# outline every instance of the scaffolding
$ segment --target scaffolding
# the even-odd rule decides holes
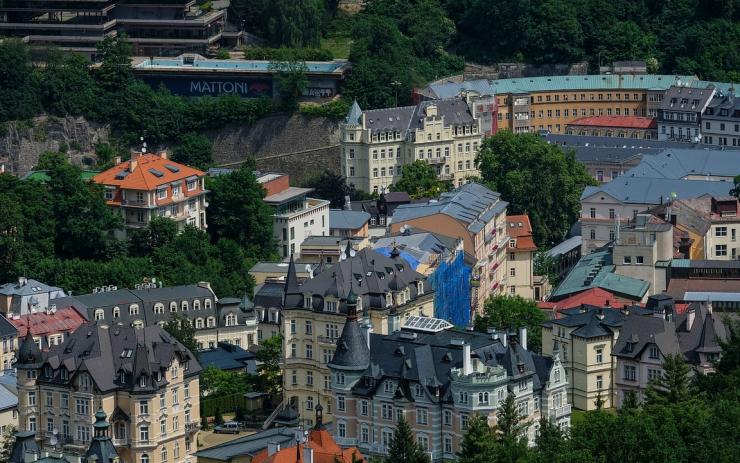
[[[429,279],[435,292],[434,304],[435,318],[446,320],[461,328],[467,327],[471,322],[471,280],[472,268],[464,263],[464,252],[458,252],[455,258],[449,263],[444,258]]]

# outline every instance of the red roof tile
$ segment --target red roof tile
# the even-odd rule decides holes
[[[551,302],[539,303],[538,305],[541,309],[552,310],[559,310],[578,307],[584,304],[605,307],[607,300],[610,306],[617,308],[627,305],[632,305],[640,302],[630,300],[625,298],[619,297],[601,288],[591,288],[591,289],[575,294],[565,299],[553,303]]]
[[[264,449],[256,454],[252,459],[252,463],[304,463],[304,457],[303,452],[305,447],[313,449],[313,463],[352,463],[354,454],[356,463],[364,463],[365,460],[360,451],[355,447],[343,449],[338,445],[329,433],[325,430],[314,430],[309,432],[307,443],[298,445],[298,449],[294,446],[282,449],[273,454],[268,456],[268,450]]]
[[[647,129],[653,129],[657,128],[657,123],[655,119],[648,117],[626,116],[591,116],[584,117],[574,120],[567,124],[569,126],[584,126],[593,127],[616,128]]]
[[[13,318],[11,315],[8,320],[18,331],[19,338],[25,337],[29,325],[33,336],[42,336],[65,332],[72,332],[76,329],[87,320],[73,307],[67,307],[56,310],[54,313],[48,312],[38,312]]]
[[[167,159],[165,153],[159,154],[133,154],[135,166],[131,172],[131,160],[120,163],[109,169],[94,176],[93,179],[96,183],[111,186],[115,186],[125,189],[151,191],[162,185],[167,185],[172,182],[195,176],[200,177],[206,175],[201,171]],[[128,173],[120,178],[116,178],[121,173]],[[152,169],[160,175],[155,174]]]
[[[529,251],[537,249],[536,245],[533,240],[531,223],[527,214],[521,215],[506,215],[508,236],[516,240],[516,251]]]

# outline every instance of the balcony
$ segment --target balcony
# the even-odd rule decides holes
[[[427,162],[431,164],[444,164],[446,160],[446,158],[442,157],[436,157],[432,158],[427,158]]]
[[[343,447],[345,447],[356,446],[357,444],[358,439],[354,438],[344,438],[336,437],[335,440],[337,444]]]
[[[317,339],[319,343],[330,344],[336,344],[338,337],[337,337],[318,336]]]
[[[185,424],[185,430],[187,434],[191,435],[199,431],[200,427],[200,423],[194,421]]]
[[[118,437],[112,439],[112,442],[115,447],[124,446],[128,446],[130,441],[129,441],[128,437]]]
[[[568,404],[557,408],[555,408],[549,411],[549,415],[551,419],[557,419],[567,415],[570,415],[571,411],[571,404]]]

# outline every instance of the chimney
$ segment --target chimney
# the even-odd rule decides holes
[[[609,299],[606,299],[604,308],[611,308],[610,301]]]
[[[470,344],[466,342],[463,346],[463,375],[467,376],[472,374],[471,348]]]
[[[527,330],[526,326],[524,326],[519,328],[519,340],[521,347],[525,350],[527,350]]]
[[[27,278],[23,276],[22,276],[18,278],[18,285],[21,286],[25,286],[27,283]]]
[[[306,463],[313,463],[313,449],[304,445],[303,450],[303,462]]]
[[[687,331],[691,330],[695,319],[696,313],[694,312],[696,312],[694,308],[690,308],[687,312],[687,322],[686,320],[687,326]]]
[[[160,157],[165,160],[169,159],[168,158],[168,155],[166,151],[161,151],[160,153]]]
[[[351,199],[349,195],[345,195],[344,198],[345,200],[344,209],[348,211],[351,210]]]
[[[671,305],[666,305],[664,308],[664,319],[669,322],[672,321],[673,317],[673,309]]]
[[[505,330],[500,333],[500,338],[504,347],[508,346],[507,345],[507,334],[506,330]]]
[[[130,161],[129,171],[133,173],[137,167],[139,165],[138,164],[139,152],[132,154]]]
[[[707,301],[707,310],[708,314],[712,314],[713,312],[712,301],[708,300]]]
[[[373,329],[372,324],[368,321],[370,320],[365,320],[361,325],[361,329],[364,337],[367,344],[368,348],[370,348],[370,340]]]
[[[122,161],[122,160],[121,156],[116,156],[115,155],[114,160],[115,165],[119,165]]]
[[[268,442],[268,448],[267,446],[268,452],[268,456],[271,456],[276,453],[280,451],[280,444],[277,442]]]

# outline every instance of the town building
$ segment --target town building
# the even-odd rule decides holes
[[[369,241],[366,236],[364,237],[359,236],[355,237],[327,236],[308,236],[301,245],[301,261],[295,263],[300,267],[303,263],[304,270],[309,267],[314,271],[311,273],[318,273],[325,265],[329,265],[338,262],[341,254],[347,248],[348,242],[353,249],[359,249],[369,246]],[[305,272],[306,276],[310,276],[309,272]]]
[[[667,289],[665,293],[677,302],[696,302],[711,303],[714,311],[736,312],[740,307],[740,260],[707,260],[673,259],[669,269],[670,276]]]
[[[369,234],[369,228],[370,214],[366,212],[340,209],[330,209],[329,214],[329,227],[331,236],[338,236],[352,238],[368,238]]]
[[[198,360],[204,370],[211,367],[224,371],[230,371],[253,374],[256,373],[256,358],[255,354],[240,347],[226,342],[219,342],[216,347],[198,351]]]
[[[537,247],[534,242],[532,228],[528,215],[510,215],[506,217],[509,240],[507,247],[507,294],[540,301],[545,299],[549,292],[549,286],[546,276],[534,275],[534,258]]]
[[[166,217],[176,222],[180,231],[187,225],[202,229],[206,228],[206,209],[207,205],[204,179],[205,172],[168,160],[166,151],[156,154],[143,152],[132,154],[131,160],[120,162],[107,170],[93,177],[94,182],[102,187],[106,202],[113,211],[123,219],[124,227],[116,236],[125,240],[128,230],[146,228],[154,217]]]
[[[740,254],[740,246],[737,242],[740,225],[738,199],[732,196],[724,196],[705,200],[701,204],[698,200],[691,203],[696,205],[709,213],[709,227],[704,238],[705,246],[705,256],[688,257],[691,258],[721,260],[737,259]]]
[[[29,313],[33,310],[47,310],[50,306],[50,300],[59,297],[64,297],[66,293],[60,288],[51,286],[33,279],[22,276],[16,281],[0,285],[0,312],[6,315],[11,314],[17,314],[24,315]]]
[[[292,445],[270,445],[254,455],[251,461],[255,463],[365,463],[366,461],[359,449],[353,446],[341,447],[323,425],[323,408],[320,404],[316,406],[315,425],[301,438]]]
[[[86,312],[82,313],[72,306],[57,306],[53,304],[48,309],[31,313],[23,316],[16,314],[10,315],[7,320],[13,327],[17,334],[17,339],[24,339],[29,329],[35,342],[42,351],[46,351],[51,347],[63,343],[66,338],[80,326],[88,321]],[[59,301],[66,301],[60,297]]]
[[[288,262],[279,262],[259,261],[250,268],[249,273],[255,280],[255,284],[259,285],[270,279],[280,279],[284,281],[288,270]],[[308,278],[311,273],[318,267],[315,263],[308,266],[306,260],[302,259],[301,261],[296,261],[298,279]],[[339,240],[334,237],[330,237],[335,242]],[[318,237],[310,237],[307,239],[314,239]],[[339,252],[335,253],[338,257]]]
[[[513,395],[519,413],[525,423],[529,424],[526,435],[529,444],[533,445],[541,417],[545,416],[563,429],[569,428],[571,407],[567,397],[568,382],[557,352],[551,359],[535,355],[526,349],[526,328],[517,334],[497,333],[487,334],[458,330],[444,320],[416,316],[408,318],[400,332],[388,335],[372,334],[368,338],[359,321],[358,308],[349,303],[346,321],[334,356],[329,364],[335,412],[333,431],[338,443],[344,445],[357,445],[364,454],[381,456],[387,454],[397,420],[403,416],[409,424],[417,442],[433,462],[455,460],[469,418],[476,414],[486,416],[490,425],[496,425],[497,410],[509,394]]]
[[[616,405],[621,406],[629,393],[634,393],[638,400],[642,400],[651,382],[662,377],[665,357],[669,355],[677,355],[693,366],[696,373],[705,374],[714,372],[714,366],[722,351],[720,343],[727,340],[729,332],[720,316],[713,314],[711,303],[692,303],[684,313],[677,313],[673,299],[668,296],[663,296],[652,317],[629,314],[626,318],[612,351],[612,355],[616,358],[615,382],[616,392]]]
[[[340,129],[341,167],[349,185],[363,191],[379,194],[389,192],[391,186],[401,178],[403,167],[417,160],[421,160],[433,165],[440,179],[450,181],[456,186],[463,185],[468,177],[479,176],[474,160],[484,135],[491,133],[492,117],[495,112],[495,100],[492,96],[476,99],[471,96],[422,102],[414,106],[369,110],[363,111],[355,101]]]
[[[95,57],[97,53],[97,46],[104,38],[126,33],[133,46],[133,54],[144,56],[172,56],[187,52],[200,53],[215,53],[220,45],[226,22],[226,9],[204,10],[196,2],[188,0],[141,2],[121,0],[107,2],[85,1],[50,6],[43,3],[16,0],[0,6],[0,35],[19,37],[33,46],[39,47],[56,46],[63,50]]]
[[[438,199],[400,206],[395,209],[390,227],[390,233],[399,233],[406,227],[431,231],[462,240],[464,251],[476,259],[476,264],[473,270],[473,295],[471,299],[471,307],[473,311],[479,310],[489,295],[503,294],[506,289],[507,278],[506,267],[509,239],[506,218],[506,209],[509,204],[501,199],[500,195],[477,183],[468,183],[450,192],[443,193]]]
[[[625,223],[641,212],[676,198],[684,200],[705,196],[726,197],[731,189],[734,176],[740,174],[740,159],[734,151],[695,149],[678,149],[670,148],[657,155],[643,157],[639,165],[631,169],[622,176],[603,185],[586,187],[581,196],[581,232],[583,240],[582,248],[584,255],[614,240],[616,223]]]
[[[197,463],[251,463],[256,455],[265,449],[272,448],[275,452],[279,449],[289,448],[304,437],[303,430],[299,428],[275,427],[252,434],[240,437],[218,444],[201,449],[196,453]]]
[[[396,208],[401,205],[419,202],[423,202],[423,200],[414,200],[405,192],[388,192],[390,193],[381,194],[377,200],[367,200],[347,202],[345,206],[349,205],[350,210],[366,212],[370,215],[369,224],[369,234],[372,236],[384,236],[386,232],[386,228],[390,221]]]
[[[582,238],[579,234],[569,238],[550,249],[546,253],[546,257],[551,260],[552,264],[551,273],[555,275],[556,280],[559,281],[572,270],[581,258],[581,250]]]
[[[702,114],[714,95],[716,90],[713,86],[696,88],[685,85],[678,81],[677,84],[670,87],[665,93],[663,100],[660,105],[657,118],[659,131],[658,138],[662,140],[671,140],[694,143],[699,143],[702,137],[701,128],[701,122]]]
[[[740,99],[737,98],[734,92],[734,88],[730,88],[727,92],[716,92],[714,96],[709,102],[702,116],[702,125],[703,143],[710,145],[714,145],[724,147],[740,147]]]
[[[144,284],[134,290],[103,287],[90,294],[72,296],[58,300],[59,306],[72,306],[86,314],[88,320],[98,322],[102,325],[114,326],[120,323],[138,328],[147,327],[156,325],[161,326],[177,317],[185,318],[191,322],[195,328],[195,339],[199,349],[216,347],[219,342],[227,342],[246,349],[257,343],[257,316],[252,303],[248,298],[226,298],[218,299],[207,282],[202,282],[196,285],[187,285],[168,287],[157,287],[153,284]]]
[[[397,251],[389,258],[368,248],[357,251],[348,246],[339,262],[299,284],[292,261],[284,286],[281,315],[285,359],[282,367],[285,399],[300,415],[304,420],[310,422],[317,403],[326,405],[324,419],[330,423],[333,412],[327,364],[332,360],[347,310],[347,298],[351,292],[356,293],[363,316],[363,325],[374,332],[386,334],[399,330],[405,319],[413,315],[433,316],[434,292],[424,276],[414,271]]]
[[[18,346],[18,329],[4,316],[0,314],[0,337],[2,344],[2,370],[0,371],[0,375],[12,374],[13,370],[13,364],[15,360],[15,352]]]
[[[645,211],[673,225],[673,258],[702,259],[708,256],[709,237],[706,235],[710,232],[711,218],[709,209],[714,198],[704,196],[694,199],[673,199]]]
[[[273,184],[272,193],[264,198],[264,202],[273,208],[273,235],[282,257],[286,260],[293,255],[299,257],[302,243],[308,236],[329,236],[329,207],[330,201],[308,197],[313,190],[312,188],[290,187],[287,181],[279,184]]]
[[[657,139],[657,123],[655,119],[650,117],[632,116],[587,116],[573,120],[566,125],[565,133],[569,135],[585,135],[597,137],[611,137],[635,139]]]
[[[5,434],[9,426],[18,429],[18,396],[17,379],[14,372],[11,370],[5,372],[0,378],[0,433]]]
[[[618,339],[621,328],[624,324],[626,315],[623,311],[611,307],[607,301],[606,307],[585,306],[559,311],[562,317],[545,322],[542,326],[542,353],[546,356],[561,355],[563,367],[567,373],[568,403],[572,403],[574,407],[583,410],[593,410],[597,408],[597,401],[601,400],[605,408],[614,407],[616,394],[616,360],[612,355],[612,348]],[[632,307],[630,313],[649,315],[653,313],[650,310]]]
[[[123,462],[185,462],[194,460],[200,416],[199,381],[200,366],[191,352],[156,324],[139,329],[123,324],[103,325],[99,323],[91,323],[78,329],[60,345],[52,347],[48,353],[41,352],[29,333],[22,342],[18,354],[19,430],[36,433],[42,448],[52,449],[59,445],[66,451],[84,453],[86,448],[94,448],[100,429],[96,410],[102,410],[112,425],[111,442]]]

